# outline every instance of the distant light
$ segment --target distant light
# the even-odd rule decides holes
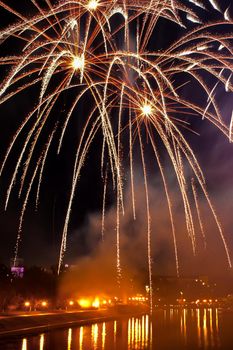
[[[14,277],[18,278],[22,278],[24,275],[24,267],[14,266],[12,267],[11,268],[11,272]]]
[[[47,305],[47,302],[46,301],[42,301],[41,305],[44,307],[48,306]]]
[[[94,302],[92,303],[92,307],[97,308],[99,308],[100,304],[99,298],[95,298]]]
[[[91,0],[88,2],[88,6],[89,10],[96,10],[98,6],[99,1],[97,0]]]
[[[27,301],[24,303],[25,307],[29,307],[30,306],[30,302],[28,301]]]
[[[74,301],[70,300],[72,301],[69,301],[69,305],[72,306],[74,305]]]
[[[152,111],[152,106],[150,104],[146,103],[141,107],[142,114],[145,116],[149,116],[151,115],[153,110]]]
[[[89,299],[82,299],[78,300],[79,305],[83,308],[87,308],[91,307],[91,300]]]
[[[75,56],[73,57],[72,66],[74,70],[82,70],[84,67],[84,59],[83,55],[81,56]]]

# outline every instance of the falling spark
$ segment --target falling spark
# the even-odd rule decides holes
[[[194,197],[195,204],[198,218],[198,220],[201,232],[203,239],[205,249],[207,247],[206,238],[206,237],[202,220],[201,215],[201,213],[199,207],[198,197],[197,193],[194,179],[192,179],[192,189]]]
[[[198,7],[201,7],[199,8],[205,9],[205,7],[200,1],[194,0],[189,0],[190,3],[192,3]]]
[[[213,0],[209,0],[210,3],[214,9],[220,12],[221,12],[220,8],[217,2],[218,1]]]
[[[197,46],[197,51],[203,51],[209,48],[208,47],[207,45],[202,45],[204,46]]]
[[[231,73],[228,78],[225,84],[225,91],[228,92],[230,91],[230,87],[229,89],[230,85],[230,81],[232,76],[232,73]]]
[[[229,7],[225,10],[224,14],[224,18],[226,21],[230,21],[231,20],[230,16],[230,12],[229,11],[230,7]]]
[[[195,17],[189,14],[187,14],[186,18],[190,21],[194,23],[201,23],[200,19],[197,17]]]
[[[102,225],[101,234],[102,242],[104,242],[104,238],[105,224],[105,211],[106,201],[107,185],[107,169],[106,172],[104,180],[104,184],[103,197],[102,214],[102,223],[101,227]]]
[[[232,110],[231,120],[229,130],[229,139],[230,143],[233,142],[233,137],[232,139],[233,131],[233,112]]]

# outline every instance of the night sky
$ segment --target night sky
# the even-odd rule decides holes
[[[66,207],[71,184],[71,179],[77,142],[83,125],[74,117],[68,128],[60,157],[56,155],[56,148],[58,143],[56,139],[49,153],[44,171],[39,208],[35,211],[35,190],[32,190],[24,220],[22,239],[20,243],[19,256],[23,258],[26,265],[51,265],[57,263]],[[233,177],[233,147],[220,131],[205,120],[188,118],[192,123],[192,127],[200,136],[184,130],[184,133],[199,161],[206,178],[208,191],[222,224],[232,260],[233,258]],[[100,248],[102,199],[103,187],[100,170],[102,137],[98,132],[82,170],[73,206],[71,220],[69,227],[67,251],[64,262],[76,263],[81,257],[100,253],[104,254],[104,249]],[[168,176],[169,187],[174,201],[174,213],[176,224],[178,248],[183,274],[204,273],[220,274],[224,271],[228,271],[224,251],[216,226],[202,195],[199,196],[200,206],[206,231],[208,249],[205,250],[197,228],[198,252],[196,258],[192,256],[191,245],[185,230],[185,223],[180,193],[167,155],[164,151],[163,164]],[[149,152],[146,156],[148,166],[149,194],[151,206],[153,259],[154,268],[158,273],[175,274],[174,255],[169,217],[161,179],[154,159]],[[133,220],[130,196],[129,171],[126,165],[124,190],[126,207],[125,216],[121,218],[121,234],[122,252],[134,267],[146,265],[146,219],[142,172],[139,161],[135,158],[135,174],[137,221]],[[0,261],[8,265],[13,256],[22,201],[17,198],[18,184],[13,192],[6,213],[4,209],[7,187],[19,154],[20,145],[27,134],[27,129],[11,154],[0,179],[0,224],[1,230]],[[8,145],[18,127],[23,119],[35,105],[38,97],[38,89],[34,87],[16,96],[0,106],[1,125],[0,132],[0,161],[2,161]],[[163,49],[184,33],[184,30],[162,18],[157,25],[149,45],[150,49]],[[107,196],[106,221],[106,251],[115,253],[115,234],[116,216],[114,203],[116,198],[109,184]],[[222,87],[217,90],[217,99],[224,120],[229,124],[232,111],[233,93],[226,93]],[[60,120],[73,98],[64,93],[52,116],[53,120]],[[25,15],[34,12],[29,0],[13,1],[4,1]],[[0,46],[0,56],[20,50],[18,40],[10,39]],[[200,14],[207,22],[221,19],[222,15],[211,7],[210,2],[206,1],[209,12],[200,10]],[[16,19],[1,8],[1,29]],[[200,97],[197,88],[183,87],[182,94],[189,96],[193,94],[194,98]],[[0,66],[0,77],[4,77],[9,67]],[[223,12],[230,2],[220,0]],[[184,20],[188,29],[194,28],[195,24]],[[83,115],[87,107],[83,106]],[[233,15],[233,5],[230,11]],[[141,254],[136,253],[141,249]]]

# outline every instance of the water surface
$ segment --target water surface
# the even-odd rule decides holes
[[[33,336],[4,340],[0,340],[0,349],[3,350],[134,350],[144,350],[148,349],[152,350],[169,349],[208,349],[233,350],[233,313],[210,308],[208,309],[178,309],[156,310],[152,318],[147,315],[114,321],[98,323],[86,326],[57,330]]]

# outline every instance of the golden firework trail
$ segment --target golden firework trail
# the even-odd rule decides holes
[[[39,204],[40,190],[46,161],[52,144],[59,138],[57,153],[60,154],[70,121],[87,101],[90,107],[85,117],[81,135],[77,143],[72,180],[62,234],[58,267],[60,271],[67,245],[67,237],[73,202],[81,172],[92,143],[98,133],[102,132],[101,171],[104,184],[102,218],[102,240],[104,240],[104,224],[107,183],[111,182],[116,194],[116,261],[118,282],[121,278],[120,220],[124,213],[124,184],[129,170],[133,218],[136,219],[135,170],[136,153],[139,148],[144,183],[147,217],[147,240],[150,299],[152,308],[152,240],[151,221],[153,217],[150,206],[147,150],[149,144],[160,173],[167,201],[172,233],[177,274],[179,275],[179,254],[172,201],[161,153],[165,148],[170,159],[181,195],[187,229],[194,255],[197,248],[193,211],[195,206],[203,239],[206,240],[198,199],[198,192],[202,191],[211,210],[222,240],[228,263],[231,267],[230,255],[221,225],[207,191],[204,175],[196,157],[185,136],[185,132],[193,132],[190,119],[204,119],[215,126],[232,142],[233,116],[229,116],[230,122],[225,122],[218,103],[218,89],[224,87],[226,93],[232,92],[233,57],[232,53],[233,25],[228,8],[221,10],[220,3],[214,0],[163,0],[74,0],[46,1],[42,7],[37,0],[29,0],[33,15],[24,15],[8,5],[6,1],[0,1],[0,8],[18,19],[0,32],[0,44],[4,45],[12,39],[16,44],[16,53],[0,57],[0,65],[6,73],[0,87],[0,104],[4,103],[21,93],[34,87],[39,91],[37,104],[18,128],[7,150],[0,169],[0,176],[3,175],[11,154],[16,147],[20,138],[27,132],[7,189],[5,207],[6,210],[15,184],[19,182],[19,197],[24,197],[15,252],[15,262],[17,257],[24,216],[32,187],[37,178],[36,208]],[[182,27],[182,35],[165,49],[155,49],[157,23],[161,17]],[[59,115],[51,128],[52,118],[63,95],[68,93],[73,99],[66,114]],[[221,16],[219,22],[204,24],[198,14],[209,6]],[[200,91],[205,100],[199,103],[193,96],[187,97],[182,91],[191,84]],[[46,129],[50,130],[45,145],[35,163],[36,150],[41,147],[42,135]],[[191,198],[188,189],[190,185],[185,168],[189,165],[194,178],[191,183],[193,198]],[[189,22],[193,26],[191,31],[186,29]]]

